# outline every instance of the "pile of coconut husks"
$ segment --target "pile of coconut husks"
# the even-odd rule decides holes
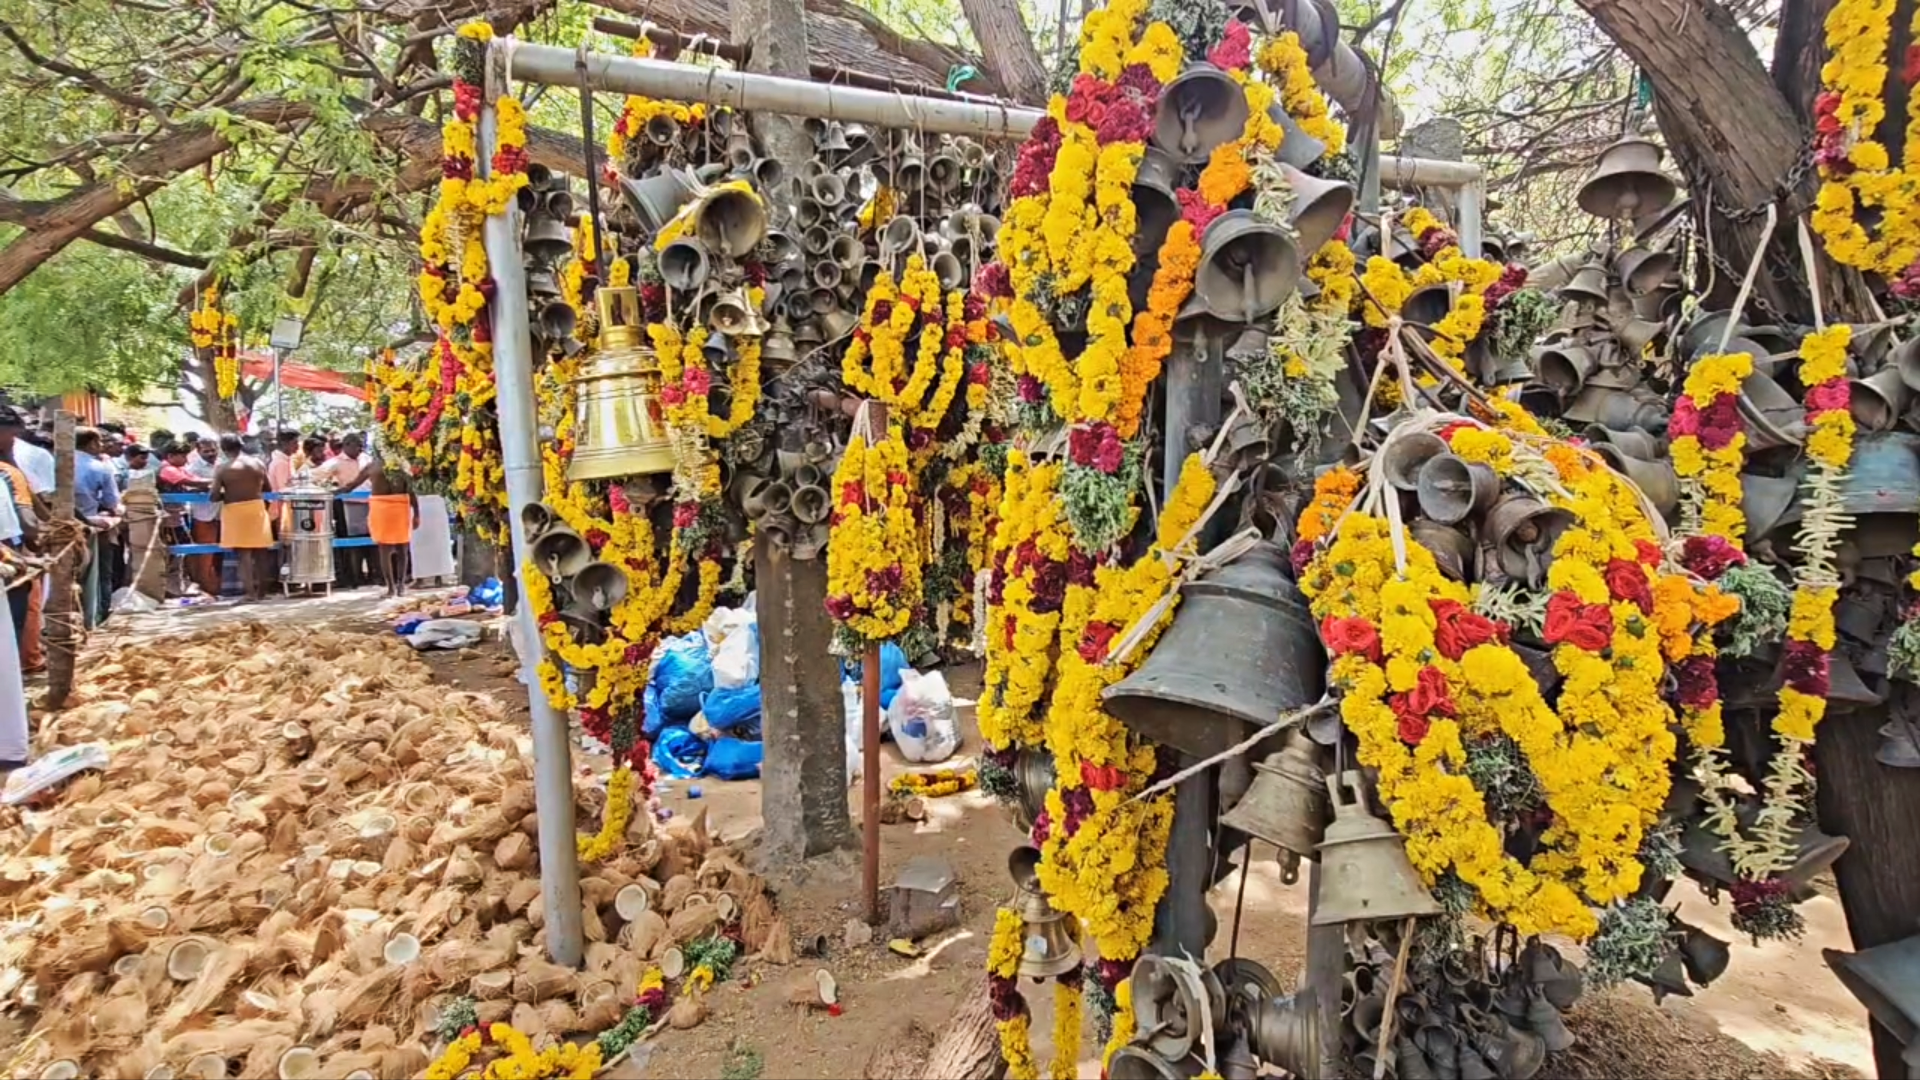
[[[761,880],[708,838],[703,818],[661,827],[649,813],[634,812],[622,853],[582,870],[587,963],[579,972],[546,963],[528,733],[491,698],[432,685],[428,667],[391,637],[249,626],[221,629],[124,655],[83,672],[72,707],[45,722],[42,744],[107,743],[113,757],[104,772],[75,779],[39,806],[0,812],[0,1007],[29,1021],[32,1034],[10,1051],[10,1075],[148,1077],[414,1077],[428,1065],[443,1014],[473,1002],[482,1025],[506,1020],[535,1041],[598,1032],[622,1020],[649,963],[676,975],[681,947],[727,932],[748,952],[787,960],[792,945]],[[593,831],[604,807],[605,789],[585,784],[577,791],[579,829]]]

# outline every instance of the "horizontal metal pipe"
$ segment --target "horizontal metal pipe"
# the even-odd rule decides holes
[[[1485,173],[1480,165],[1468,162],[1389,156],[1383,155],[1380,160],[1382,183],[1388,186],[1399,188],[1429,187],[1458,188],[1483,182]]]
[[[983,139],[1017,140],[1026,137],[1044,112],[965,100],[943,100],[767,75],[692,66],[658,60],[587,53],[587,79],[594,89],[666,99],[728,106],[741,111],[761,111],[941,134],[966,135]],[[495,48],[511,48],[511,76],[524,81],[550,85],[576,85],[575,51],[551,46],[497,40]]]

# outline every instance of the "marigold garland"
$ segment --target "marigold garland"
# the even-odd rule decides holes
[[[1328,103],[1312,74],[1307,53],[1295,32],[1289,31],[1265,41],[1255,55],[1255,64],[1261,72],[1276,81],[1281,102],[1288,113],[1303,131],[1326,144],[1328,153],[1336,156],[1344,152],[1346,145],[1346,128],[1332,117]]]
[[[1909,108],[1901,167],[1892,165],[1888,149],[1873,136],[1885,118],[1891,32],[1898,5],[1892,0],[1837,0],[1824,21],[1829,58],[1821,70],[1822,92],[1815,100],[1815,159],[1822,181],[1811,222],[1830,256],[1843,264],[1886,278],[1896,294],[1909,299],[1920,295],[1920,115]],[[1920,66],[1907,59],[1899,76],[1911,88],[1920,74]],[[1872,234],[1860,219],[1863,210],[1879,219]],[[1920,36],[1920,13],[1915,13],[1913,29]]]
[[[983,740],[1002,750],[1038,744],[1044,739],[1043,717],[1035,712],[1046,692],[1051,669],[1051,651],[1061,616],[1063,571],[1070,554],[1069,535],[1057,487],[1062,468],[1058,463],[1031,464],[1022,450],[1010,450],[999,515],[1002,524],[991,542],[989,598],[992,621],[987,630],[988,650],[978,717]]]
[[[978,786],[978,775],[975,769],[907,772],[894,777],[889,783],[889,791],[895,795],[936,798],[971,790]]]
[[[625,161],[628,144],[634,137],[644,135],[649,120],[661,115],[684,128],[704,123],[708,107],[703,104],[689,104],[658,100],[639,95],[629,95],[625,101],[621,116],[608,136],[606,146],[608,157],[616,166]],[[652,57],[656,51],[653,44],[646,36],[636,38],[629,54],[637,58]]]
[[[611,774],[608,784],[606,805],[600,830],[594,837],[576,837],[579,861],[588,864],[599,862],[617,850],[624,841],[626,829],[632,815],[635,780],[634,770],[624,762]]]
[[[911,476],[901,425],[893,423],[883,438],[870,445],[861,433],[853,434],[832,480],[833,507],[828,555],[828,610],[835,620],[865,640],[883,641],[901,632],[910,624],[920,593],[922,571],[917,526],[912,504]]]
[[[1670,423],[1671,457],[1677,474],[1687,486],[1686,516],[1708,535],[1719,536],[1738,546],[1745,532],[1745,517],[1741,507],[1742,489],[1739,478],[1747,439],[1737,406],[1741,383],[1753,372],[1753,359],[1748,353],[1707,355],[1696,360],[1689,371]]]

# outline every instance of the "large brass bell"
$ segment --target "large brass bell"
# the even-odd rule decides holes
[[[759,197],[750,191],[736,188],[721,188],[706,195],[695,214],[695,232],[708,249],[725,257],[739,259],[751,253],[764,237],[768,228],[767,212]]]
[[[555,525],[546,530],[532,544],[531,551],[533,563],[550,577],[563,581],[571,578],[593,561],[593,554],[588,544],[577,532],[563,525]]]
[[[658,394],[660,378],[657,357],[641,336],[643,323],[636,290],[629,286],[601,288],[596,295],[600,330],[597,347],[575,379],[579,439],[568,472],[568,480],[577,481],[671,472],[676,461]]]
[[[1594,171],[1581,186],[1577,196],[1578,203],[1586,213],[1603,218],[1640,217],[1663,208],[1672,201],[1677,190],[1674,182],[1658,170],[1663,156],[1660,147],[1651,141],[1630,136],[1615,142],[1602,151]]]
[[[1294,288],[1300,271],[1300,251],[1286,228],[1257,219],[1250,210],[1230,210],[1210,222],[1203,238],[1201,258],[1195,277],[1195,293],[1214,316],[1230,322],[1253,322],[1275,311]]]
[[[1204,62],[1193,64],[1163,87],[1156,105],[1152,142],[1180,161],[1190,163],[1204,162],[1217,146],[1239,137],[1249,116],[1245,96],[1241,87],[1217,67]]]
[[[1132,977],[1132,1010],[1140,1041],[1166,1060],[1178,1061],[1193,1051],[1204,1030],[1226,1023],[1227,992],[1213,972],[1193,963],[1149,953],[1138,958]]]
[[[1139,669],[1102,694],[1109,712],[1135,734],[1198,757],[1219,753],[1284,713],[1318,701],[1324,689],[1325,654],[1305,601],[1285,571],[1287,554],[1274,543],[1260,543],[1232,563],[1182,588],[1183,600],[1172,623]]]
[[[523,245],[526,255],[540,265],[548,265],[571,250],[572,243],[566,227],[556,218],[544,213],[537,213],[528,219]]]
[[[1315,859],[1331,813],[1323,770],[1318,763],[1315,744],[1297,727],[1286,734],[1282,748],[1253,766],[1257,773],[1250,788],[1222,818],[1222,824],[1282,848],[1283,882],[1290,884],[1297,880],[1299,859]]]
[[[1320,904],[1311,917],[1312,926],[1325,926],[1365,920],[1389,920],[1438,914],[1442,910],[1406,855],[1404,841],[1389,823],[1372,814],[1367,805],[1362,774],[1357,771],[1347,771],[1327,779],[1334,815],[1319,849],[1322,865]]]
[[[1823,948],[1823,957],[1847,989],[1865,1006],[1871,1017],[1897,1039],[1911,1048],[1920,1040],[1920,934],[1852,953]]]
[[[1061,976],[1079,966],[1081,957],[1070,916],[1054,909],[1047,900],[1039,882],[1037,868],[1041,858],[1040,850],[1030,846],[1022,846],[1015,849],[1009,859],[1009,870],[1018,891],[1015,903],[1024,924],[1022,932],[1023,950],[1018,969],[1018,976],[1039,980]]]
[[[576,600],[595,612],[603,614],[610,612],[624,600],[628,590],[628,577],[622,568],[603,561],[593,561],[572,576],[570,587]]]

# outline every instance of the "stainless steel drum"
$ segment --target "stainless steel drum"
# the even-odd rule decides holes
[[[281,538],[286,549],[286,585],[331,585],[335,579],[332,514],[333,493],[323,488],[298,486],[284,493],[286,519]]]

